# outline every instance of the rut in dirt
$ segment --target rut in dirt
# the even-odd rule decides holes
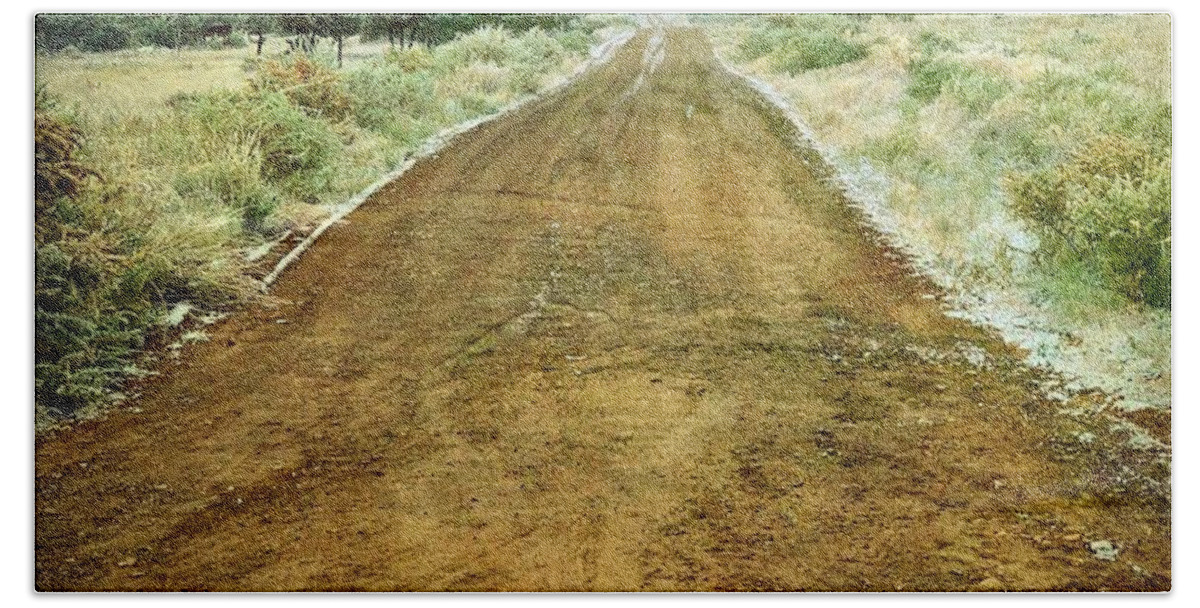
[[[124,412],[37,440],[36,582],[42,590],[716,590],[1167,589],[1170,585],[1170,506],[1152,484],[1168,476],[1149,459],[1110,448],[1107,426],[1065,416],[1036,393],[1037,377],[994,335],[942,314],[933,287],[866,230],[811,151],[794,146],[795,134],[784,118],[717,63],[703,33],[688,29],[641,32],[613,58],[562,91],[464,135],[384,189],[308,251],[274,288],[280,304],[240,312],[144,389],[140,413]],[[1114,561],[1098,560],[1088,544],[1103,538],[1120,549]],[[1084,445],[1059,440],[1081,431],[1097,439]]]

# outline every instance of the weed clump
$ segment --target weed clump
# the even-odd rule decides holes
[[[816,32],[791,37],[771,53],[771,62],[775,71],[795,75],[808,70],[827,68],[863,59],[867,54],[867,46],[828,32]]]
[[[432,69],[436,63],[432,54],[424,45],[416,44],[409,47],[397,48],[393,47],[387,50],[384,55],[384,64],[398,67],[405,73],[411,73],[420,72]]]
[[[998,101],[1008,93],[1009,87],[1000,79],[981,72],[970,67],[948,59],[933,59],[922,56],[909,64],[908,69],[910,80],[906,92],[909,97],[923,104],[928,104],[944,93],[953,99],[973,116],[982,116]]]
[[[259,188],[255,181],[261,179],[272,183],[301,200],[316,202],[329,187],[335,168],[333,161],[342,144],[328,122],[306,112],[280,91],[267,91],[256,87],[247,92],[217,92],[180,98],[175,101],[177,134],[175,140],[203,151],[194,162],[181,166],[184,186],[196,183],[191,178],[208,171],[229,175],[207,183],[216,187],[209,192],[237,209],[245,206],[232,203],[240,199],[222,194],[243,193]],[[240,187],[233,187],[238,175],[245,176]],[[196,189],[188,187],[188,194],[194,194]]]
[[[55,202],[63,198],[76,196],[88,177],[99,177],[94,171],[80,163],[75,158],[82,139],[80,131],[62,118],[43,111],[35,111],[35,239],[38,244],[61,237],[62,223],[56,212]]]
[[[437,117],[441,109],[435,90],[436,79],[426,70],[411,70],[406,63],[393,61],[389,56],[382,64],[368,68],[350,70],[345,77],[347,91],[353,101],[355,123],[360,127],[378,132],[402,144],[411,144],[424,137],[431,131],[432,117]]]
[[[867,56],[868,46],[852,39],[861,28],[855,17],[840,15],[774,15],[766,19],[767,26],[751,30],[739,43],[739,53],[743,60],[750,61],[766,57],[773,71],[794,76],[809,70],[827,68],[860,60]]]
[[[1013,173],[1006,181],[1015,212],[1038,229],[1047,245],[1046,255],[1072,257],[1072,262],[1096,265],[1110,288],[1134,301],[1165,308],[1170,308],[1171,272],[1171,252],[1170,159],[1146,142],[1118,135],[1109,134],[1092,139],[1073,151],[1066,160],[1054,166],[1026,173]]]
[[[504,28],[487,25],[471,33],[458,36],[452,41],[438,47],[438,66],[445,70],[453,70],[474,64],[504,65],[513,49],[511,33]]]
[[[301,54],[286,60],[272,60],[263,62],[250,80],[251,91],[258,93],[282,93],[293,104],[314,115],[319,115],[333,121],[345,120],[352,113],[351,100],[335,70]]]

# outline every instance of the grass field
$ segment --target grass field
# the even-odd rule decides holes
[[[239,48],[205,49],[186,48],[182,49],[149,48],[102,53],[67,52],[36,57],[38,82],[45,85],[47,92],[65,102],[85,106],[89,112],[118,114],[123,113],[143,114],[161,110],[164,102],[174,95],[182,93],[200,93],[220,89],[235,89],[243,86],[254,67],[255,50],[253,44]],[[389,46],[385,40],[363,42],[356,36],[347,40],[344,52],[344,67],[351,68],[365,64],[382,56]],[[284,40],[276,36],[266,38],[263,53],[266,58],[282,56],[287,47]],[[335,54],[331,43],[326,41],[318,48],[318,55],[328,62]]]
[[[244,85],[247,75],[243,67],[254,51],[243,49],[197,50],[144,49],[109,53],[75,53],[39,57],[37,61],[37,77],[49,93],[67,103],[79,104],[91,112],[121,114],[128,113],[143,114],[161,109],[161,105],[171,96],[180,93],[198,93],[218,89],[233,89]]]

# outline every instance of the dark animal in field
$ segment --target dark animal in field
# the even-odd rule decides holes
[[[207,38],[215,36],[226,37],[232,33],[232,25],[228,23],[215,23],[205,27],[203,31],[203,37]]]

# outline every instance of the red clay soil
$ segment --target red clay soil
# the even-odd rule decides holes
[[[1059,413],[1086,402],[1049,402],[1037,392],[1038,375],[992,333],[944,315],[933,287],[882,245],[838,191],[825,183],[826,170],[812,151],[798,148],[786,119],[718,65],[702,33],[670,29],[660,65],[646,49],[652,34],[643,31],[609,62],[558,93],[471,132],[382,190],[289,269],[274,289],[282,303],[238,312],[146,386],[138,408],[37,438],[36,451],[36,586],[42,590],[1166,590],[1171,581],[1169,470],[1163,455],[1129,448],[1105,417]],[[1104,539],[1120,550],[1113,561],[1099,559],[1088,544]]]

